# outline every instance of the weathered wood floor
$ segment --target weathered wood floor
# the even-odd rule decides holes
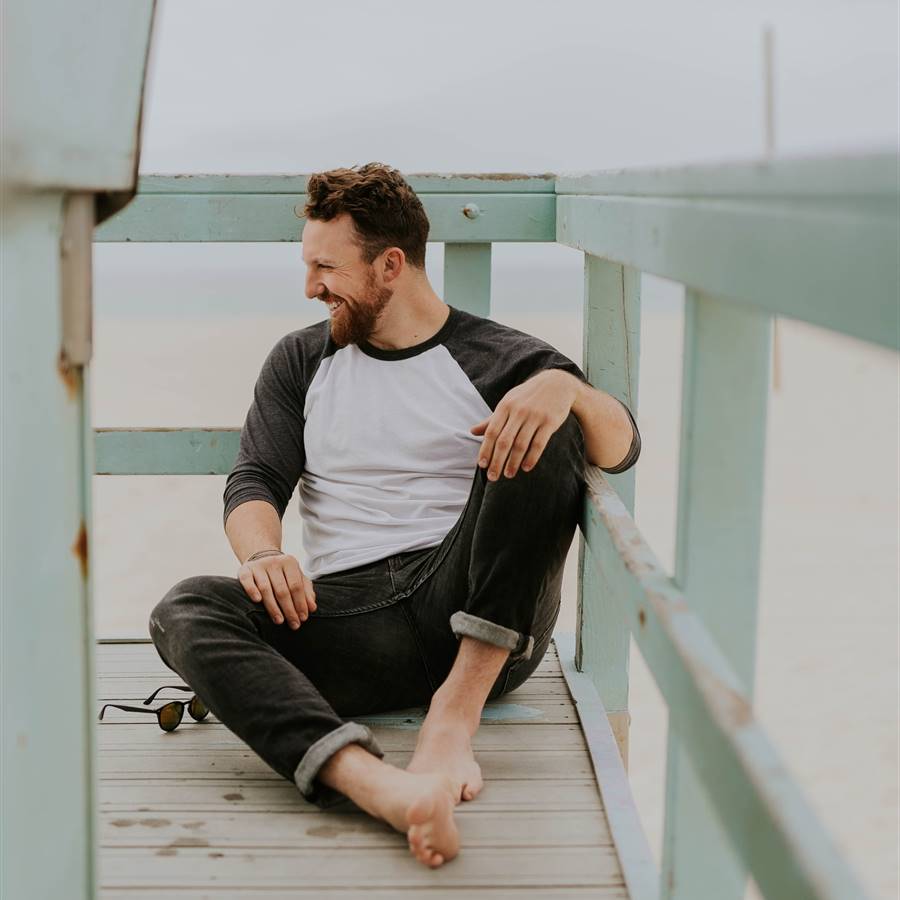
[[[99,880],[104,900],[139,897],[180,898],[354,898],[486,896],[496,900],[511,898],[628,898],[623,877],[575,709],[562,672],[553,644],[536,672],[522,688],[488,705],[474,744],[487,783],[478,798],[457,808],[463,848],[456,859],[433,871],[412,859],[403,836],[348,804],[344,812],[322,811],[305,801],[293,785],[279,776],[213,717],[200,724],[186,716],[176,732],[163,733],[152,716],[111,709],[98,724],[99,792]],[[164,666],[150,643],[118,643],[97,645],[98,706],[107,701],[136,705],[161,684],[178,684],[181,680]],[[402,766],[410,759],[423,709],[406,713],[358,719],[373,727],[390,763]],[[157,707],[162,698],[187,698],[185,692],[165,691],[151,705]]]

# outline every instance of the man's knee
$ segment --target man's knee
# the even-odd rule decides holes
[[[585,444],[583,432],[580,423],[574,413],[570,412],[567,417],[557,430],[551,435],[544,453],[549,452],[557,456],[563,456],[572,461],[582,462],[585,450]]]
[[[568,481],[573,475],[577,484],[582,484],[584,476],[585,445],[583,433],[578,419],[570,412],[566,419],[550,437],[535,466],[524,475],[555,481]]]
[[[149,616],[148,628],[152,641],[159,647],[161,643],[170,642],[174,634],[183,634],[197,618],[198,611],[204,608],[209,608],[222,593],[222,576],[199,575],[186,578],[175,584],[154,607]]]

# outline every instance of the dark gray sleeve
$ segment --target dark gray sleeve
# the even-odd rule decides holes
[[[303,409],[305,400],[299,361],[296,357],[296,342],[288,334],[276,344],[264,362],[254,389],[253,399],[241,431],[238,457],[226,481],[223,499],[224,503],[223,526],[233,508],[247,501],[258,499],[271,503],[282,519],[303,470],[305,462]]]
[[[616,398],[626,411],[632,423],[633,433],[631,445],[626,456],[617,466],[610,468],[606,468],[600,467],[602,471],[612,474],[617,474],[625,471],[632,467],[637,461],[641,451],[641,438],[636,421],[630,409],[623,403]]]
[[[545,351],[539,351],[532,358],[536,364],[532,375],[550,369],[560,369],[573,375],[585,383],[590,383],[580,367],[567,357],[552,347]]]

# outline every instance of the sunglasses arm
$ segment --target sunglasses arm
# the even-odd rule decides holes
[[[142,701],[145,705],[151,703],[159,692],[167,688],[180,690],[191,691],[191,688],[185,685],[165,685],[156,689],[146,700]]]
[[[105,704],[102,708],[99,715],[99,719],[102,720],[106,709],[110,707],[127,711],[133,711],[152,714],[156,715],[156,711],[143,708],[116,704]]]

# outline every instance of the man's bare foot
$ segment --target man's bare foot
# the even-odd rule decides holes
[[[446,775],[432,774],[415,774],[399,769],[382,784],[383,789],[375,800],[373,812],[401,832],[406,833],[411,853],[421,862],[430,867],[435,868],[454,858],[459,852],[459,836],[453,813],[459,791],[459,784]]]
[[[474,758],[469,730],[461,723],[442,722],[431,725],[426,722],[420,731],[414,755],[406,768],[406,772],[448,774],[460,787],[455,802],[474,799],[483,788],[482,770]]]

